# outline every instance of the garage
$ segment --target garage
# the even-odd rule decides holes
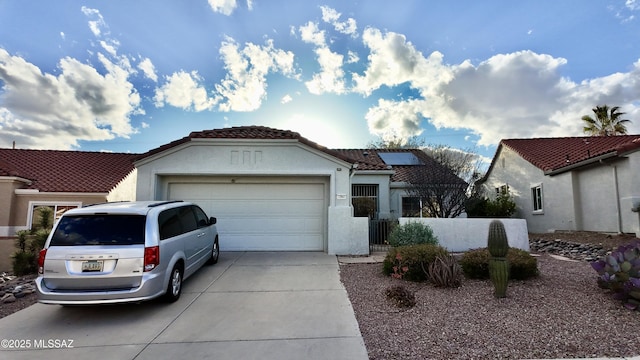
[[[327,225],[326,214],[328,203],[328,179],[323,177],[227,177],[223,176],[205,177],[183,177],[169,177],[165,179],[167,198],[171,200],[182,200],[196,202],[209,214],[217,218],[222,251],[324,251]]]

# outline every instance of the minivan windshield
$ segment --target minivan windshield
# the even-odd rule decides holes
[[[58,225],[51,239],[50,246],[70,246],[93,245],[123,245],[144,244],[145,224],[147,218],[143,215],[116,215],[96,214],[94,215],[87,215],[63,216],[60,220]]]

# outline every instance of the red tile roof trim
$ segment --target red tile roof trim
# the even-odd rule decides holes
[[[613,157],[640,150],[640,135],[621,135],[615,136],[574,137],[554,138],[516,139],[506,139],[501,141],[497,154],[501,146],[505,146],[518,153],[521,157],[548,174],[555,174],[596,161],[604,157]]]
[[[295,140],[310,147],[347,162],[352,163],[351,159],[346,158],[334,151],[318,144],[303,137],[299,133],[286,130],[282,130],[261,126],[244,126],[242,127],[234,127],[219,129],[207,130],[196,132],[192,132],[187,136],[180,139],[151,150],[139,156],[138,160],[143,159],[162,152],[185,143],[192,141],[192,139],[241,139],[264,140]]]
[[[107,193],[113,189],[129,174],[134,170],[133,161],[140,154],[70,151],[42,150],[12,149],[0,149],[0,176],[14,176],[23,178],[32,181],[24,189],[35,189],[44,192]]]

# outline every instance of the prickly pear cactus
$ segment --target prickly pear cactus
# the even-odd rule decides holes
[[[490,224],[489,228],[488,243],[488,249],[492,257],[490,260],[489,265],[490,278],[494,286],[494,296],[497,298],[501,298],[506,297],[506,294],[509,274],[508,273],[509,268],[506,256],[509,248],[507,236],[502,222],[498,220],[493,220]]]

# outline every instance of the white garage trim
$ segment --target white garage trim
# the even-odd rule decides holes
[[[165,199],[192,201],[200,205],[209,215],[217,217],[222,251],[270,251],[274,250],[307,251],[326,251],[329,177],[278,176],[168,176],[160,179],[165,192]]]

